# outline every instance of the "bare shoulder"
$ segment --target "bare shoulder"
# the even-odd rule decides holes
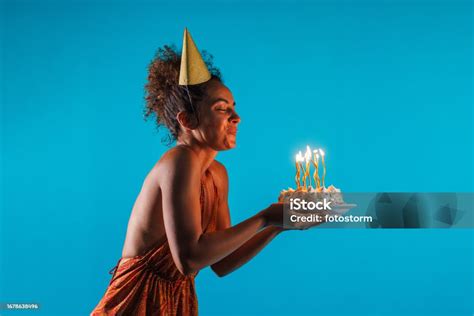
[[[227,171],[224,165],[220,162],[216,160],[214,160],[210,166],[211,172],[221,177],[226,177],[227,179]]]
[[[177,181],[180,183],[183,181],[197,179],[198,175],[199,165],[198,157],[192,150],[182,147],[173,147],[163,154],[162,156],[153,168],[153,172],[156,176],[157,180],[161,186],[165,183],[172,183],[169,181]]]
[[[216,181],[218,186],[225,190],[227,189],[228,185],[228,174],[226,169],[224,165],[215,159],[210,166],[209,168]]]
[[[154,168],[161,169],[164,167],[168,168],[172,168],[180,166],[181,167],[193,167],[198,164],[197,156],[192,150],[185,147],[176,146],[172,148],[165,152],[156,164]]]

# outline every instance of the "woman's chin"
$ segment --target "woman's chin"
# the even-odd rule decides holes
[[[224,146],[222,146],[222,150],[228,150],[232,149],[236,147],[236,142],[234,137],[233,139],[229,139],[224,142]]]

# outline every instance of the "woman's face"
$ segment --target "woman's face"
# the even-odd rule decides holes
[[[225,85],[216,80],[211,80],[206,91],[206,96],[201,102],[199,106],[199,124],[197,128],[192,131],[193,135],[202,142],[217,151],[227,150],[235,147],[236,141],[237,127],[241,119],[235,111],[235,102],[231,92]]]

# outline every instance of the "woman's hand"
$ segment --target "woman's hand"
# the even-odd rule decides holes
[[[278,227],[283,228],[283,221],[284,203],[274,203],[262,211],[260,213],[264,220],[265,224],[266,227],[270,226],[274,226]]]
[[[284,210],[285,204],[280,202],[277,203],[274,203],[265,209],[260,213],[263,218],[265,223],[264,227],[272,227],[278,232],[289,230],[299,230],[307,228],[295,227],[284,225]]]
[[[320,222],[302,222],[296,223],[290,226],[284,224],[284,209],[285,203],[274,203],[262,211],[261,210],[261,214],[265,222],[265,227],[272,226],[277,233],[288,230],[306,230],[320,225],[326,222],[323,220]],[[319,214],[321,219],[324,219],[324,215],[329,213],[321,212]]]

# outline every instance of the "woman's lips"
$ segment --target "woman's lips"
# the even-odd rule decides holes
[[[236,136],[237,132],[237,128],[230,128],[229,130],[228,128],[228,133],[233,135]]]

